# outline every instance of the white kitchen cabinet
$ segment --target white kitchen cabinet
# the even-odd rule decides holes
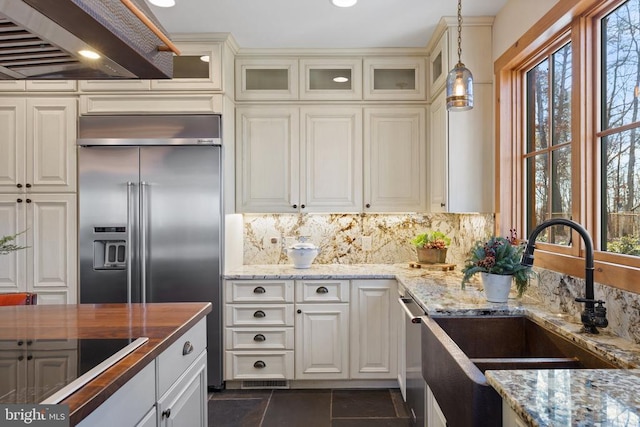
[[[487,46],[491,46],[493,17],[469,17],[464,20],[462,30],[463,50],[461,58],[466,67],[470,69],[474,78],[474,108],[468,111],[449,113],[446,109],[446,98],[444,85],[447,73],[457,64],[457,19],[446,18],[441,19],[427,48],[430,52],[430,94],[432,100],[429,117],[429,207],[432,212],[493,212],[494,169],[493,116],[493,67],[491,56],[487,54]]]
[[[398,370],[398,345],[396,308],[398,295],[396,280],[353,280],[351,284],[350,309],[351,310],[350,377],[360,379],[397,379]]]
[[[349,379],[349,280],[296,280],[295,355],[295,379],[322,379]]]
[[[334,58],[314,58],[312,59],[300,59],[299,63],[300,67],[300,98],[304,100],[362,100],[362,60],[359,58],[354,59]]]
[[[3,130],[3,135],[0,139],[0,151],[6,154],[0,160],[0,193],[48,192],[76,192],[76,136],[77,102],[75,98],[4,98],[0,99],[0,125]]]
[[[420,212],[426,209],[427,195],[426,146],[426,109],[421,107],[371,107],[364,110],[364,212]]]
[[[294,100],[298,98],[298,60],[294,58],[249,58],[237,57],[235,63],[235,100]]]
[[[294,284],[293,280],[229,280],[224,283],[225,308],[225,327],[224,332],[225,354],[225,380],[285,380],[294,378],[294,316],[293,312]]]
[[[363,74],[364,100],[426,100],[425,58],[421,56],[414,57],[368,57],[363,60]]]
[[[0,257],[0,289],[4,292],[37,292],[39,304],[63,304],[76,302],[77,286],[76,260],[77,256],[76,233],[76,196],[72,194],[35,194],[0,195],[0,235],[10,235],[25,231],[17,239],[18,245],[28,247]]]
[[[236,129],[238,137],[236,148],[237,173],[236,194],[238,212],[277,213],[312,212],[359,212],[362,204],[362,113],[360,108],[327,106],[297,108],[290,107],[255,106],[238,108]]]
[[[80,92],[105,92],[114,91],[121,92],[138,91],[142,92],[155,91],[175,91],[179,90],[186,91],[222,91],[222,51],[225,38],[215,37],[209,39],[186,37],[182,35],[176,35],[171,38],[181,53],[173,56],[173,77],[169,79],[158,79],[152,80],[142,79],[90,80],[80,80],[78,85]]]
[[[426,405],[426,427],[446,427],[447,423],[446,419],[435,398],[430,388],[427,386]]]
[[[39,91],[46,92],[44,91],[59,92],[75,92],[77,84],[75,80],[2,80],[0,83],[0,91]]]
[[[446,100],[444,91],[434,99],[430,109],[429,184],[429,204],[432,212],[450,212],[454,213],[473,212],[492,212],[494,208],[493,203],[493,178],[494,147],[492,139],[492,84],[474,84],[474,108],[470,111],[449,113],[446,109]]]
[[[208,426],[207,417],[208,413],[207,402],[207,385],[206,378],[207,374],[206,357],[206,351],[201,353],[196,360],[172,386],[157,402],[157,411],[159,415],[158,427],[185,426]]]

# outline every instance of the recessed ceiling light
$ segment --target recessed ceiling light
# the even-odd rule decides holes
[[[151,4],[152,4],[159,7],[171,7],[175,6],[175,0],[149,0]]]
[[[340,77],[337,77],[333,78],[333,81],[339,83],[343,83],[348,81],[350,80],[346,77],[338,76]]]
[[[332,4],[338,7],[350,7],[354,6],[357,2],[357,0],[331,0]]]
[[[204,56],[200,56],[200,60],[204,62],[210,62],[210,56],[208,55],[202,55]]]
[[[88,50],[82,50],[78,52],[78,53],[84,57],[90,59],[96,59],[100,58],[100,55],[94,51]]]

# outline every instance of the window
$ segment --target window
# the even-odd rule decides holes
[[[544,59],[526,73],[526,149],[524,158],[526,174],[526,218],[527,230],[531,230],[540,223],[555,217],[571,218],[571,191],[572,187],[571,152],[572,139],[571,134],[571,44],[568,43]],[[546,230],[546,234],[540,236],[538,240],[552,243],[567,244],[570,239],[569,230],[565,227],[554,227]]]
[[[601,102],[601,184],[601,249],[605,251],[640,256],[640,110],[639,106],[640,88],[640,1],[632,0],[624,3],[601,20]]]
[[[539,222],[556,217],[570,218],[584,226],[593,238],[595,246],[595,281],[639,293],[640,285],[637,279],[640,272],[640,0],[574,0],[556,3],[546,16],[519,39],[519,43],[508,50],[495,64],[499,100],[496,130],[499,146],[498,192],[496,196],[496,233],[503,236],[514,226],[526,237]],[[571,231],[565,227],[552,227],[538,238],[543,242],[536,252],[536,265],[578,277],[584,277],[584,254],[579,241],[571,241]]]

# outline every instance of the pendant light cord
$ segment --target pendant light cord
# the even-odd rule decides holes
[[[458,16],[457,14],[458,22],[458,40],[457,38],[458,46],[457,52],[458,54],[458,64],[461,64],[461,51],[462,53],[461,44],[462,20],[462,0],[458,0]]]

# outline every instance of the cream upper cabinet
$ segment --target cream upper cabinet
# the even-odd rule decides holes
[[[360,108],[346,107],[286,107],[254,106],[237,108],[237,142],[236,149],[237,171],[237,211],[242,212],[356,212],[361,209],[362,199],[362,114]]]
[[[426,110],[421,107],[373,107],[364,109],[364,142],[364,212],[391,212],[422,211],[426,209],[427,192],[426,187]]]
[[[174,55],[173,62],[173,79],[151,80],[151,90],[203,90],[218,91],[222,90],[222,78],[221,43],[192,43],[182,42],[177,45],[180,51],[180,55]]]
[[[426,63],[424,57],[417,56],[415,57],[381,57],[365,58],[363,62],[363,74],[364,100],[426,100],[426,81],[425,74]]]
[[[5,292],[38,292],[38,304],[64,304],[76,302],[77,279],[76,265],[77,251],[76,239],[71,237],[76,236],[76,196],[72,194],[56,194],[34,193],[32,194],[0,194],[0,235],[10,235],[21,233],[17,239],[17,244],[26,248],[0,257],[0,289]]]
[[[313,59],[300,59],[300,98],[304,100],[362,100],[362,59],[355,59],[315,58]]]
[[[276,59],[258,58],[236,58],[235,65],[235,100],[294,100],[298,98],[298,60],[294,58],[280,58]]]
[[[6,154],[0,161],[0,192],[9,193],[21,193],[25,191],[42,192],[74,192],[76,188],[76,136],[77,102],[75,98],[2,98],[0,102],[0,122],[5,130],[0,141],[0,147]]]
[[[22,92],[24,91],[45,92],[49,91],[54,92],[74,92],[77,88],[76,80],[52,80],[44,79],[42,80],[0,80],[0,91],[18,91]]]
[[[493,170],[494,152],[492,137],[492,84],[474,84],[474,108],[468,111],[451,113],[447,112],[445,94],[443,90],[430,106],[429,177],[429,204],[432,212],[451,212],[455,213],[472,212],[493,212],[493,175],[486,172]]]
[[[173,56],[173,79],[156,79],[152,80],[144,79],[91,80],[82,80],[78,81],[78,87],[81,92],[136,91],[165,91],[192,90],[221,91],[223,87],[222,74],[222,57],[223,41],[219,40],[203,41],[195,41],[177,36],[172,38],[181,54]]]
[[[374,378],[379,379],[385,378],[397,379],[398,355],[397,317],[396,312],[398,294],[396,280],[353,280],[351,284],[350,308],[351,312],[351,352],[350,377],[356,379]]]
[[[444,33],[440,38],[429,56],[429,93],[432,98],[438,94],[444,87],[446,82],[446,78],[450,67],[448,45],[448,33]]]

